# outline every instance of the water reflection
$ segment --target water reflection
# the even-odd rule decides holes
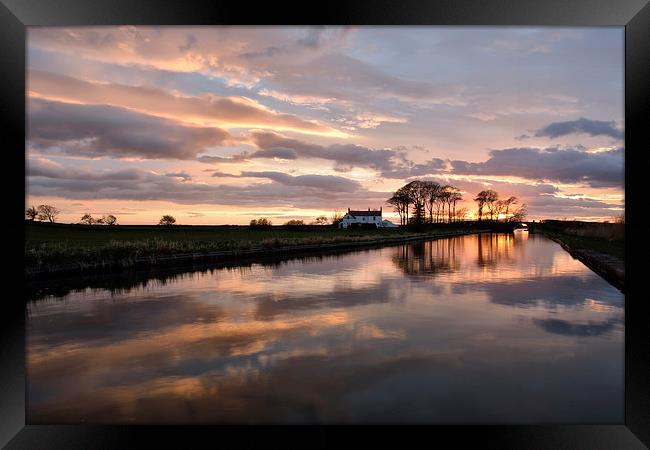
[[[296,258],[237,267],[203,268],[196,272],[160,271],[154,279],[137,276],[111,284],[110,278],[80,282],[74,289],[27,304],[27,410],[29,423],[513,423],[620,423],[623,419],[623,295],[550,240],[525,233],[466,236],[308,258]]]
[[[455,271],[460,268],[460,262],[459,255],[463,250],[463,244],[466,240],[462,237],[451,238],[432,241],[428,241],[402,245],[398,248],[393,257],[393,262],[407,275],[424,275],[431,276],[438,273]]]

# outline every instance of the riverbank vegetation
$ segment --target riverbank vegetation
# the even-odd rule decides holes
[[[622,223],[598,223],[574,221],[544,220],[545,221],[533,223],[529,225],[531,231],[545,235],[560,240],[573,249],[578,250],[583,250],[600,253],[623,260],[625,255],[625,225]]]
[[[625,286],[625,223],[598,223],[570,221],[546,220],[541,222],[530,223],[529,228],[532,232],[542,234],[556,241],[567,251],[619,289],[624,292]]]
[[[194,226],[175,225],[169,227],[153,226],[135,226],[121,225],[105,227],[71,224],[62,224],[26,221],[25,264],[27,274],[53,271],[65,265],[82,269],[92,267],[133,267],[139,260],[148,259],[152,262],[156,259],[175,255],[198,254],[208,254],[212,252],[229,252],[235,255],[239,252],[264,251],[289,247],[372,242],[422,236],[439,236],[473,230],[477,227],[475,223],[442,224],[438,227],[422,229],[341,229],[331,226],[316,225],[280,226]]]

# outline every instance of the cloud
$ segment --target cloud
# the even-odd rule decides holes
[[[33,96],[74,103],[107,105],[126,108],[143,113],[196,124],[225,127],[238,127],[271,128],[277,130],[289,130],[304,133],[321,135],[346,136],[346,134],[327,126],[302,119],[294,115],[276,112],[246,97],[226,97],[207,94],[200,96],[186,96],[172,93],[160,88],[147,86],[134,86],[112,83],[103,83],[84,81],[72,77],[35,70],[29,70],[28,75],[28,92]]]
[[[264,172],[242,172],[240,177],[266,178],[288,186],[295,186],[321,189],[338,192],[353,192],[362,189],[361,185],[356,181],[337,176],[325,175],[305,175],[293,176],[279,172],[266,171]]]
[[[296,150],[289,148],[285,148],[278,147],[265,150],[262,152],[257,152],[250,156],[256,158],[276,158],[280,159],[293,160],[298,159],[299,154]]]
[[[252,61],[245,55],[252,54],[272,56],[278,53],[268,49],[282,49],[282,53],[294,59],[318,49],[297,43],[291,47],[291,51],[286,51],[288,36],[283,28],[229,27],[181,27],[122,26],[116,27],[33,28],[28,31],[28,43],[29,47],[71,55],[87,60],[143,69],[154,69],[184,73],[198,73],[212,78],[217,76],[230,86],[254,87],[266,73],[265,67],[257,60]],[[327,35],[336,34],[334,29],[317,37],[319,49],[326,47]],[[308,27],[304,37],[306,44],[310,39]],[[332,35],[332,43],[336,41]]]
[[[341,53],[328,52],[300,64],[279,66],[279,64],[271,65],[271,76],[265,81],[277,87],[274,92],[287,97],[300,96],[333,99],[349,102],[365,102],[379,97],[386,98],[393,98],[404,101],[413,101],[456,106],[463,105],[467,102],[463,97],[464,87],[453,83],[432,83],[428,81],[409,80],[391,75],[363,61]]]
[[[28,159],[28,171],[27,192],[33,196],[52,196],[78,200],[103,199],[132,200],[156,200],[169,201],[181,204],[203,204],[300,207],[312,208],[316,205],[321,208],[341,208],[350,203],[350,193],[354,192],[354,204],[382,204],[390,192],[375,192],[364,189],[355,181],[333,176],[310,175],[292,176],[278,172],[246,172],[232,177],[264,178],[272,181],[239,186],[223,184],[211,184],[178,178],[139,169],[104,170],[100,171],[68,166],[58,166],[53,162],[41,159]]]
[[[251,154],[249,158],[269,158],[289,156],[285,159],[310,158],[318,158],[333,161],[342,169],[353,167],[366,167],[381,171],[393,169],[398,162],[405,160],[405,152],[386,149],[375,150],[364,146],[352,144],[334,144],[326,146],[309,143],[295,139],[288,138],[276,133],[259,131],[253,131],[250,137],[251,143],[261,150]]]
[[[169,177],[180,178],[184,181],[187,181],[192,179],[191,175],[183,171],[179,172],[173,172],[165,173],[164,175]]]
[[[211,164],[220,163],[238,163],[243,162],[248,160],[248,152],[243,152],[243,153],[226,157],[218,156],[207,155],[203,155],[197,158],[198,161]]]
[[[34,148],[47,151],[56,150],[69,154],[92,157],[110,157],[115,158],[134,157],[146,159],[193,159],[207,147],[223,144],[231,137],[226,131],[213,127],[202,127],[186,126],[174,121],[110,106],[84,105],[71,104],[34,99],[29,99],[27,116],[28,142]]]
[[[27,160],[27,175],[30,177],[41,177],[53,179],[70,180],[95,181],[99,183],[106,182],[119,182],[140,181],[144,180],[149,172],[138,169],[132,168],[113,170],[93,170],[84,168],[65,166],[50,160],[42,158],[32,158]]]
[[[546,180],[565,183],[585,183],[593,187],[623,187],[624,164],[624,148],[619,148],[609,151],[591,153],[572,148],[567,149],[549,148],[544,149],[534,148],[511,148],[500,150],[494,150],[490,152],[490,157],[487,161],[478,163],[456,160],[451,161],[453,174],[476,175],[494,175],[523,177],[534,180]]]
[[[243,171],[238,175],[230,174],[219,171],[215,171],[211,177],[228,178],[262,178],[274,181],[286,186],[298,186],[319,189],[324,189],[333,192],[353,192],[363,189],[359,182],[342,177],[329,175],[303,175],[293,176],[285,173],[274,171]]]
[[[622,326],[623,320],[619,317],[614,317],[601,322],[591,321],[584,323],[576,323],[569,321],[557,319],[544,319],[532,318],[533,323],[550,333],[568,336],[588,337],[605,335]]]
[[[560,122],[554,122],[535,132],[535,137],[544,137],[555,138],[571,134],[576,134],[580,133],[587,134],[591,136],[597,136],[599,135],[608,136],[614,139],[623,139],[625,133],[616,126],[616,122],[612,121],[602,121],[583,118],[577,120]]]
[[[454,83],[435,83],[398,77],[366,62],[343,53],[342,49],[352,31],[350,27],[298,27],[294,28],[214,27],[206,28],[127,26],[126,27],[42,28],[30,30],[28,38],[29,47],[70,54],[90,60],[131,67],[149,68],[180,73],[198,73],[210,77],[219,77],[229,86],[239,86],[251,89],[258,87],[290,98],[294,96],[349,101],[369,100],[378,96],[440,104],[462,104],[462,88]]]
[[[575,30],[536,30],[532,32],[522,29],[514,31],[515,34],[511,33],[506,34],[499,38],[495,38],[484,50],[491,52],[499,52],[510,53],[523,56],[531,56],[547,54],[551,54],[561,41],[566,44],[567,40],[576,40],[580,38],[580,33]]]
[[[392,168],[382,171],[381,175],[386,178],[399,179],[404,179],[412,177],[419,177],[442,172],[448,169],[448,161],[438,158],[432,158],[432,159],[422,163],[413,163],[409,161],[405,161],[404,163],[394,165]]]

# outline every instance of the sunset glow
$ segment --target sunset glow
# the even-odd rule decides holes
[[[383,208],[385,218],[400,222],[386,201],[399,187],[413,180],[432,180],[458,187],[464,198],[455,208],[467,208],[467,218],[476,218],[475,194],[489,188],[504,197],[515,196],[528,207],[528,219],[613,220],[624,213],[623,28],[421,27],[125,27],[28,28],[27,79],[26,205],[51,204],[62,210],[57,222],[76,223],[84,213],[116,215],[120,224],[155,224],[163,214],[173,214],[179,224],[248,224],[252,218],[267,217],[278,225],[292,219],[309,220],[349,209]]]

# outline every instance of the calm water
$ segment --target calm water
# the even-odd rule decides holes
[[[89,289],[27,303],[27,361],[28,421],[32,423],[92,422],[97,423],[420,423],[623,423],[624,296],[551,240],[525,233],[466,236],[315,258],[294,259],[274,264],[198,272],[124,289]]]

